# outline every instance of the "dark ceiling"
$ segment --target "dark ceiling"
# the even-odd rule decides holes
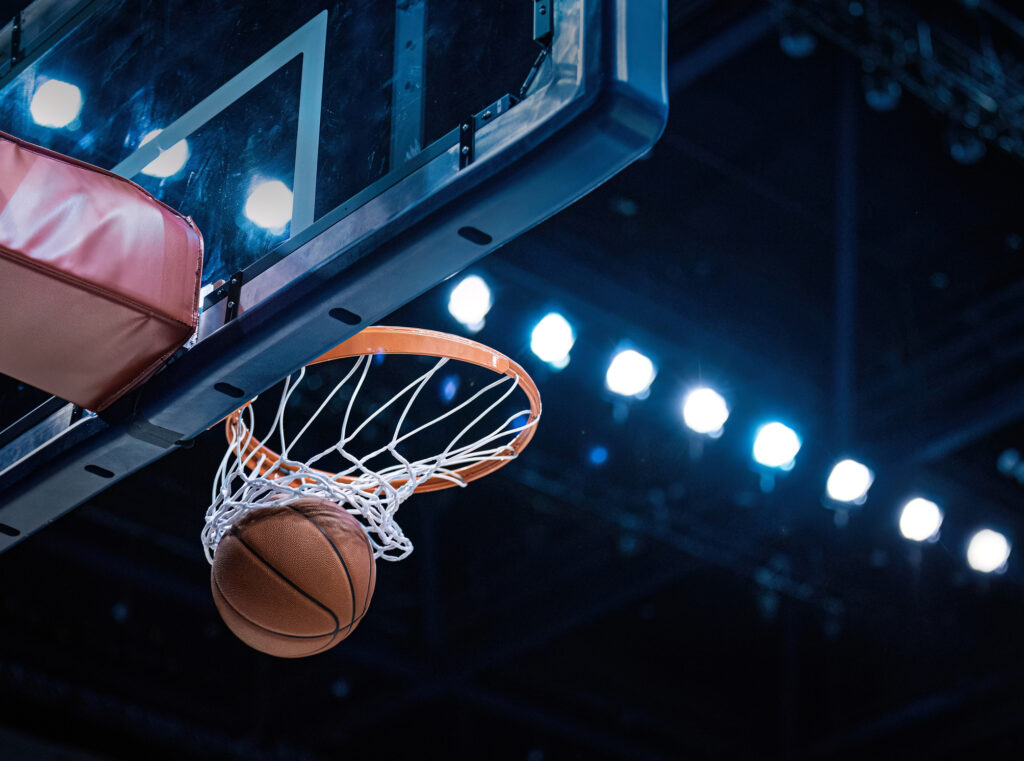
[[[983,523],[1024,538],[1020,485],[995,468],[1000,452],[1023,444],[1024,219],[1021,160],[993,145],[980,162],[966,166],[950,158],[946,118],[906,92],[894,110],[882,113],[864,104],[862,62],[824,38],[808,58],[791,59],[780,48],[777,8],[760,2],[672,1],[670,5],[671,118],[652,153],[583,200],[474,267],[494,288],[495,305],[478,337],[526,365],[540,384],[546,411],[534,443],[518,461],[470,488],[415,497],[401,512],[417,551],[401,564],[381,564],[371,612],[352,637],[322,657],[282,662],[247,649],[219,622],[198,537],[223,436],[218,429],[118,485],[0,557],[0,748],[3,759],[323,759],[476,758],[551,761],[562,759],[1017,759],[1024,744],[1023,573],[1015,556],[1002,576],[973,573],[963,560],[966,538]],[[749,462],[752,430],[771,415],[798,427],[806,443],[794,470],[769,486]],[[623,340],[643,348],[660,366],[649,398],[622,402],[602,386],[606,361]],[[867,503],[846,516],[822,506],[821,490],[832,461],[849,453],[865,459],[878,474]],[[685,431],[678,412],[683,391],[699,379],[720,388],[734,409],[721,439],[703,441]],[[569,367],[553,373],[528,352],[530,327],[550,307],[570,316],[580,334]],[[916,491],[947,508],[940,541],[919,547],[903,540],[896,529],[899,501]],[[449,284],[409,304],[389,322],[458,331],[445,308]],[[934,11],[947,31],[972,40],[971,12]],[[895,4],[906,13],[928,14],[930,3]],[[596,444],[610,453],[603,466],[586,459]]]

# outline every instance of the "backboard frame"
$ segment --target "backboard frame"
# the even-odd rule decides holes
[[[201,315],[197,344],[177,356],[154,378],[98,416],[65,407],[38,412],[38,419],[20,423],[23,432],[0,449],[0,526],[0,551],[208,429],[245,402],[321,354],[567,206],[644,154],[660,136],[667,118],[665,0],[553,0],[555,26],[546,69],[520,103],[481,124],[475,133],[474,161],[460,168],[458,128],[424,151],[419,160],[397,168],[361,194],[302,229],[245,276],[238,293],[237,317],[227,320],[227,288],[211,294]],[[142,147],[133,161],[140,167],[156,156],[160,142]],[[162,137],[169,145],[182,136],[169,128]]]

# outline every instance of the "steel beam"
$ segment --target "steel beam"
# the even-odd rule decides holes
[[[669,70],[668,78],[670,91],[675,95],[707,74],[733,58],[763,38],[778,26],[777,13],[770,7],[765,7],[738,22],[692,51],[673,62]]]
[[[856,311],[858,243],[857,196],[857,107],[859,96],[854,61],[844,57],[840,64],[836,131],[835,220],[835,237],[834,404],[834,441],[838,452],[851,445],[851,427],[855,414],[856,388]]]

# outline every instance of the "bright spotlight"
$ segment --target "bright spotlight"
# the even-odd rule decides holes
[[[826,483],[826,490],[829,497],[837,502],[852,503],[862,503],[866,499],[867,493],[874,480],[874,473],[863,464],[851,459],[846,459],[837,463],[833,468]]]
[[[160,151],[159,156],[148,164],[141,170],[143,174],[154,177],[167,178],[179,172],[184,166],[190,154],[190,149],[186,140],[182,139],[169,148]],[[146,134],[139,145],[144,145],[158,136],[163,130],[157,129]]]
[[[970,540],[967,551],[967,559],[969,564],[974,570],[984,573],[1001,572],[1006,566],[1011,550],[1009,542],[1003,534],[990,529],[983,529],[975,533]]]
[[[484,319],[492,305],[492,298],[490,289],[485,281],[480,277],[473,274],[461,280],[452,291],[449,298],[448,308],[451,315],[457,320],[471,330],[476,331],[483,327]]]
[[[753,458],[760,464],[767,467],[788,470],[794,466],[795,458],[801,447],[801,441],[796,432],[779,422],[772,422],[763,426],[758,430],[753,447]]]
[[[292,218],[293,200],[292,191],[282,182],[275,179],[258,183],[251,192],[246,202],[244,210],[246,217],[260,227],[271,229],[283,228]]]
[[[614,357],[608,368],[606,375],[606,385],[612,392],[625,396],[633,396],[640,395],[648,389],[655,378],[656,372],[652,361],[646,356],[636,351],[630,349],[621,351]]]
[[[535,355],[545,362],[558,366],[563,366],[575,342],[575,333],[571,325],[560,313],[549,313],[538,322],[531,334],[531,349]]]
[[[685,398],[682,409],[683,418],[687,426],[696,433],[714,435],[720,433],[729,416],[729,410],[723,397],[712,388],[702,387],[690,391]]]
[[[943,519],[943,513],[935,502],[922,498],[913,498],[903,506],[899,521],[899,528],[901,533],[906,539],[918,542],[930,541],[937,538]]]
[[[30,112],[34,121],[41,126],[57,128],[65,127],[74,121],[80,113],[83,103],[82,91],[76,86],[59,80],[53,79],[45,82],[35,91],[30,103]]]

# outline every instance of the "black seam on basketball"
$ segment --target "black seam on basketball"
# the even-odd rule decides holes
[[[351,633],[351,629],[355,627],[363,618],[365,614],[364,612],[357,617],[348,625],[340,629],[339,632],[332,637],[328,644],[309,654],[317,654],[333,647],[335,640],[339,638],[343,639]]]
[[[293,505],[286,506],[312,524],[321,534],[328,543],[339,560],[347,578],[350,590],[350,597],[352,612],[351,620],[349,624],[346,628],[353,626],[356,621],[356,602],[354,592],[354,587],[350,573],[347,564],[336,546],[321,526],[309,516],[299,510]]]
[[[335,645],[339,635],[335,634],[330,638],[326,644],[309,652],[307,655],[310,656],[322,653],[330,649]]]
[[[223,602],[241,619],[255,628],[273,635],[288,639],[309,640],[327,637],[328,642],[317,648],[303,654],[299,657],[307,657],[321,653],[332,648],[343,631],[360,622],[363,616],[361,615],[351,624],[333,633],[327,633],[320,635],[294,635],[276,631],[263,626],[251,620],[232,605],[220,587],[215,577],[211,578]]]
[[[331,609],[303,590],[279,571],[250,546],[239,533],[235,533],[235,537],[244,548],[276,575],[284,581],[291,587],[330,615],[334,622],[334,635],[340,630],[340,622],[337,616]]]
[[[361,621],[365,614],[361,614],[354,619],[349,624],[339,628],[338,633],[344,632],[353,628]]]
[[[253,621],[235,607],[228,598],[220,587],[216,577],[211,578],[224,603],[237,615],[248,624],[267,633],[284,638],[295,639],[316,639],[336,636],[337,631],[314,635],[297,635],[281,632],[271,629]]]
[[[365,610],[349,624],[340,628],[338,632],[331,639],[328,644],[310,653],[310,655],[317,654],[333,647],[335,640],[339,638],[343,639],[348,636],[353,628],[361,622],[365,615]]]

